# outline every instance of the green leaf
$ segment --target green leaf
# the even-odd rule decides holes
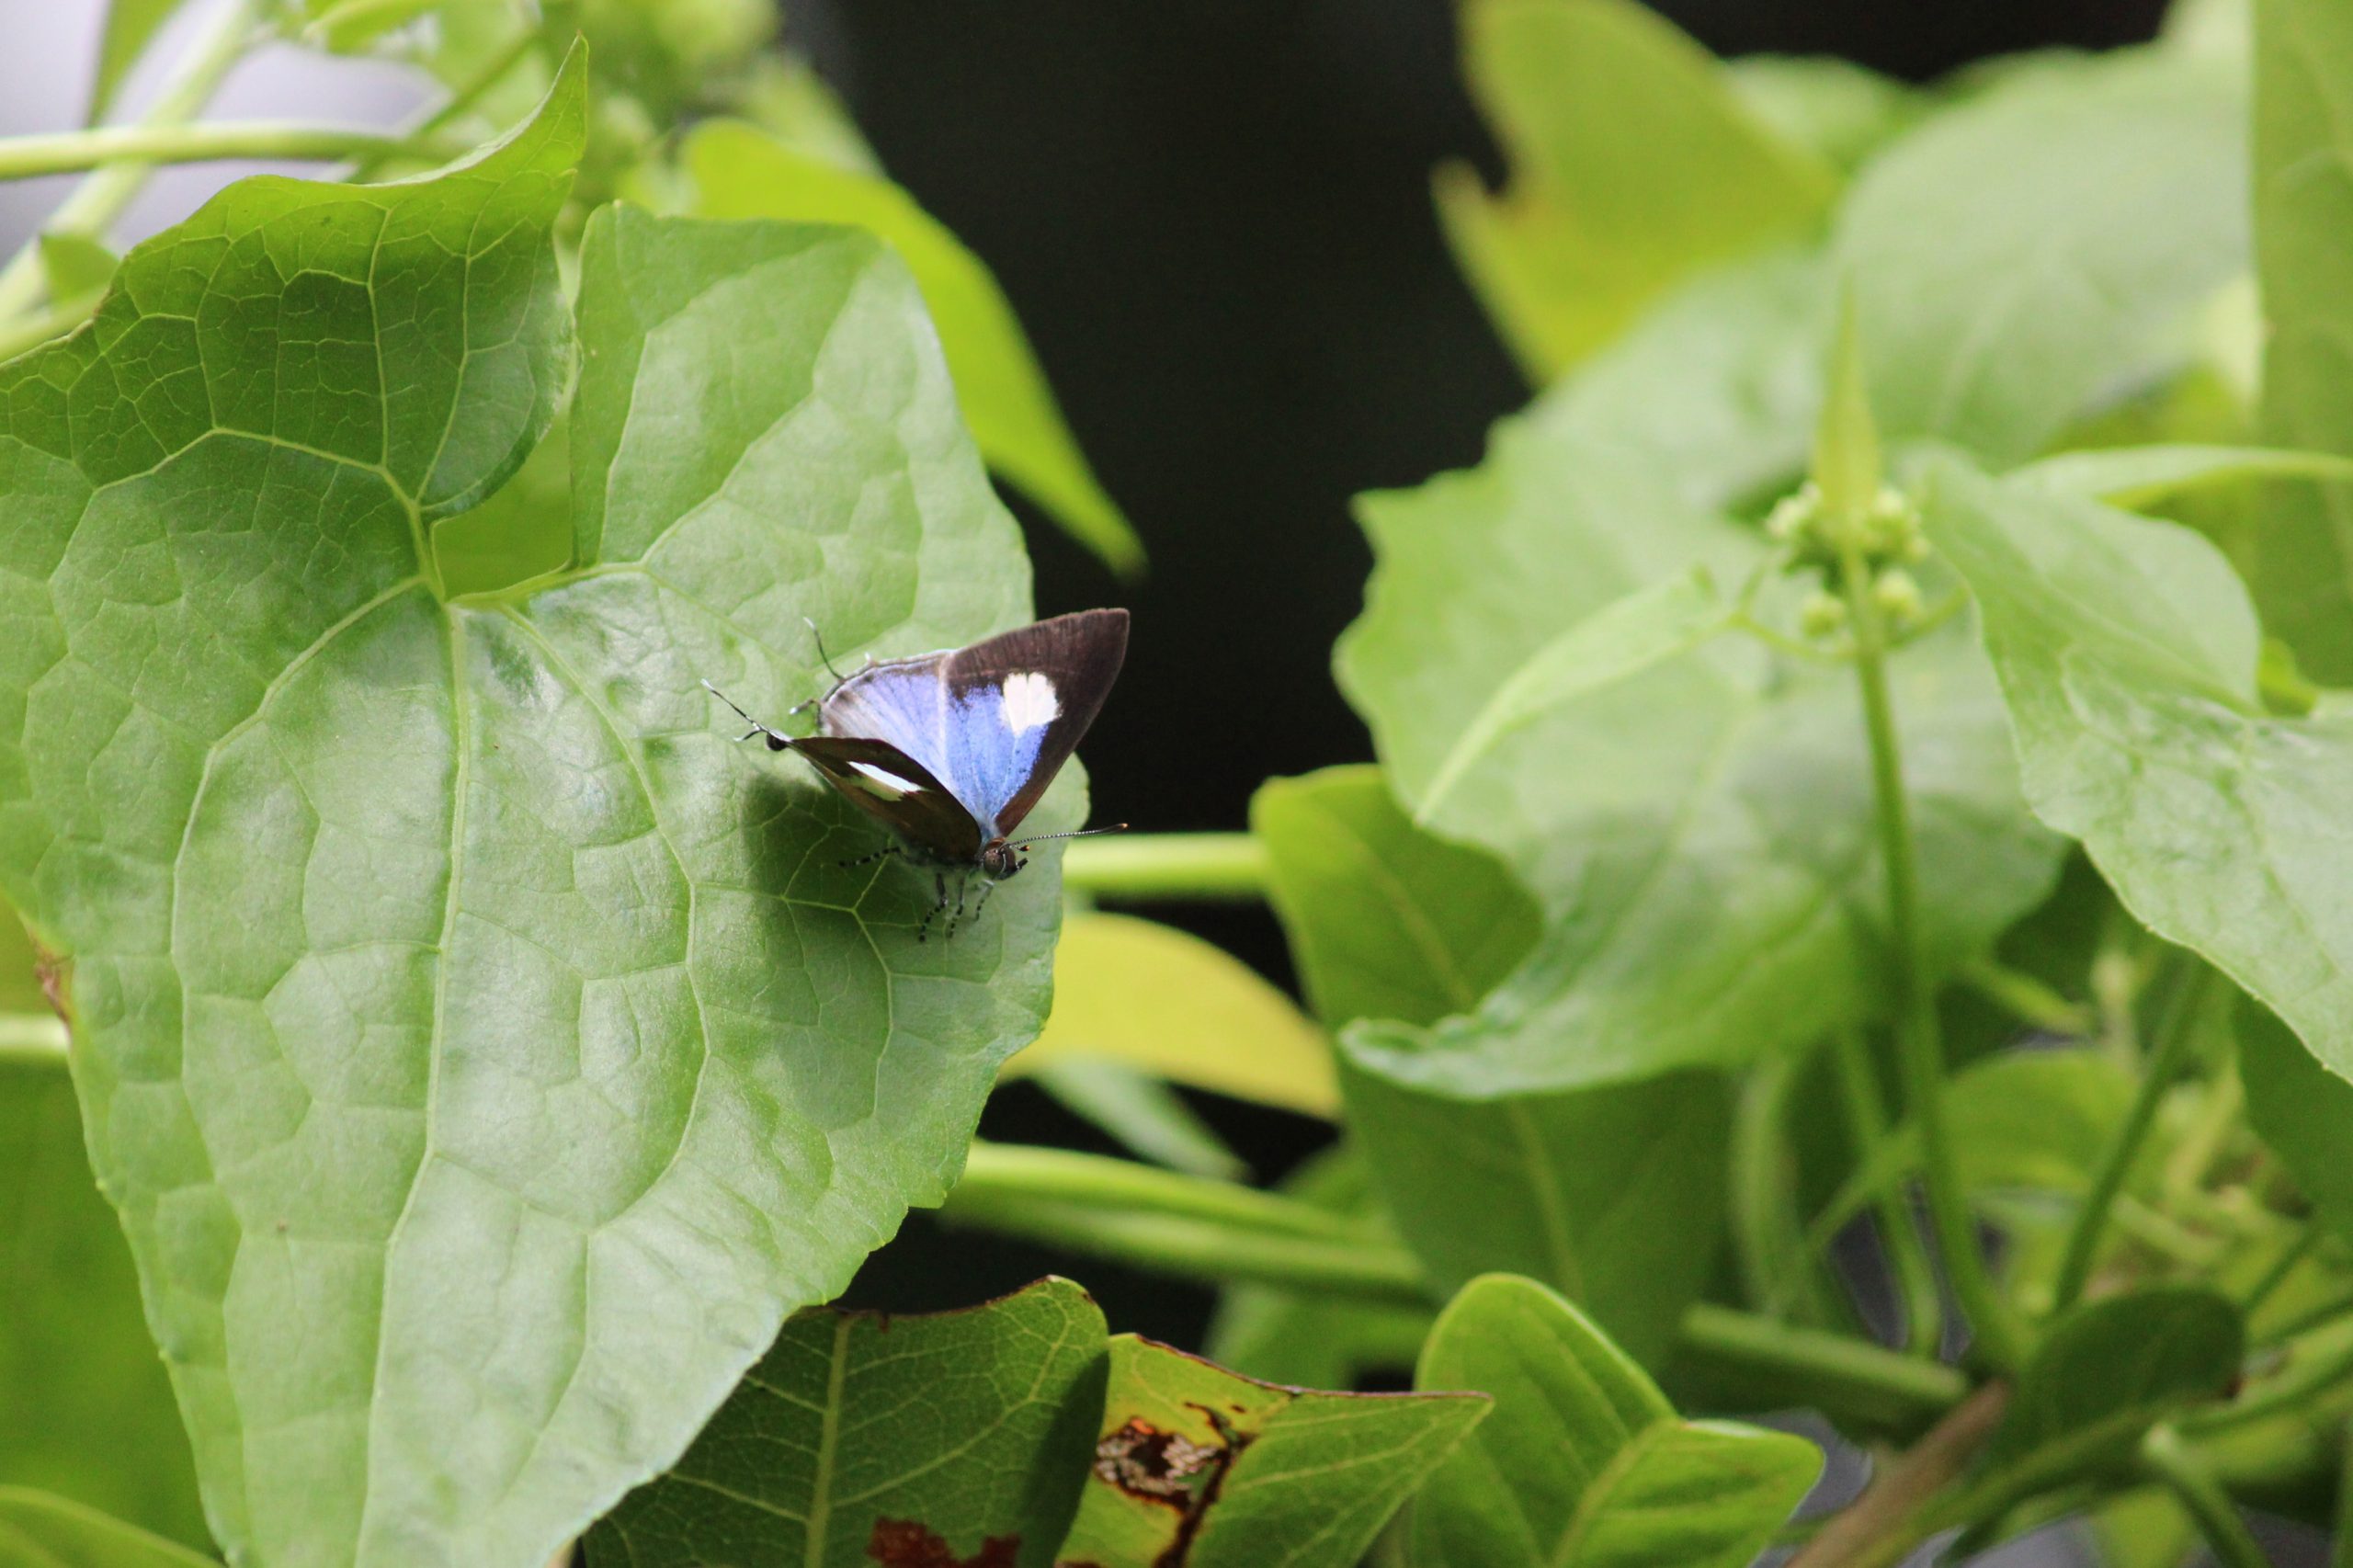
[[[1247,1285],[1231,1288],[1222,1293],[1203,1348],[1211,1359],[1253,1378],[1297,1387],[1344,1389],[1353,1387],[1368,1374],[1406,1372],[1412,1368],[1434,1315],[1428,1308]],[[1311,1157],[1279,1186],[1284,1195],[1332,1212],[1372,1221],[1382,1214],[1369,1173],[1354,1148],[1343,1142]]]
[[[1743,1568],[1766,1546],[1822,1471],[1822,1452],[1802,1437],[1734,1424],[1683,1421],[1643,1371],[1570,1304],[1531,1280],[1493,1274],[1470,1282],[1442,1313],[1416,1371],[1417,1388],[1474,1388],[1494,1395],[1495,1412],[1439,1469],[1415,1500],[1411,1516],[1414,1561],[1435,1568]]]
[[[1663,1357],[1683,1307],[1697,1297],[1712,1264],[1727,1199],[1722,1161],[1731,1120],[1728,1085],[1715,1074],[1680,1074],[1628,1085],[1473,1100],[1451,1098],[1377,1067],[1343,1072],[1348,1125],[1400,1234],[1443,1287],[1504,1268],[1549,1280],[1584,1305],[1643,1358]],[[1470,1006],[1507,970],[1530,936],[1521,895],[1485,856],[1431,837],[1404,816],[1372,769],[1347,768],[1264,786],[1253,805],[1253,826],[1268,848],[1271,890],[1308,990],[1329,1026],[1388,1017],[1416,1024]]]
[[[1388,1517],[1487,1412],[1490,1401],[1475,1393],[1357,1394],[1284,1388],[1243,1378],[1206,1361],[1131,1335],[1111,1340],[1111,1372],[1097,1458],[1074,1528],[1056,1560],[1065,1568],[1182,1562],[1186,1568],[1353,1568]]]
[[[1730,1084],[1718,1073],[1680,1072],[1606,1086],[1479,1099],[1454,1099],[1391,1074],[1350,1066],[1342,1074],[1349,1122],[1398,1233],[1443,1290],[1485,1272],[1508,1271],[1543,1280],[1576,1302],[1647,1366],[1664,1362],[1683,1309],[1698,1298],[1711,1276],[1723,1230],[1728,1187],[1724,1160],[1733,1125]]]
[[[2027,72],[1929,120],[1879,155],[1860,176],[1840,211],[1836,251],[1842,273],[1852,279],[1876,412],[1888,437],[1937,436],[2006,465],[2032,456],[2099,400],[2170,368],[2184,355],[2187,318],[2248,264],[2244,91],[2241,74],[2225,62],[2171,51],[2126,51],[2068,70]]]
[[[1882,475],[1881,448],[1851,290],[1842,292],[1828,387],[1815,431],[1812,458],[1812,477],[1826,516],[1838,525],[1850,529],[1858,526],[1878,499]]]
[[[1828,206],[1837,176],[1810,152],[1780,137],[1736,93],[1713,58],[1653,12],[1628,0],[1479,0],[1463,14],[1465,68],[1472,90],[1508,157],[1514,182],[1498,199],[1463,165],[1439,170],[1438,207],[1459,260],[1534,383],[1543,384],[1617,335],[1665,288],[1699,269],[1804,229]]]
[[[1696,570],[1636,591],[1593,612],[1540,647],[1506,679],[1472,720],[1426,789],[1418,817],[1428,821],[1455,785],[1507,739],[1555,709],[1696,648],[1727,628],[1729,611],[1704,572]]]
[[[2046,824],[2078,838],[2127,909],[2163,937],[2199,951],[2284,1018],[2325,1066],[2353,1076],[2353,932],[2340,892],[2353,876],[2340,825],[2353,816],[2353,716],[2326,702],[2308,719],[2269,717],[2255,687],[2259,633],[2244,589],[2214,547],[2189,530],[1982,475],[1955,461],[1934,470],[1926,503],[1932,539],[1972,584],[2010,710],[2027,795]]]
[[[0,900],[0,1014],[48,1012],[48,1005],[40,987],[33,945],[18,914],[4,901]]]
[[[2353,182],[2353,17],[2324,0],[2261,0],[2255,7],[2254,213],[2263,307],[2268,328],[2263,358],[2263,423],[2267,437],[2281,446],[2353,456],[2353,369],[2346,362],[2346,344],[2353,333],[2353,270],[2343,243]],[[2353,486],[2341,483],[2277,489],[2263,497],[2259,524],[2238,540],[2237,558],[2269,626],[2325,683],[2353,684]]]
[[[1724,639],[1556,707],[1496,746],[1428,812],[1433,828],[1496,852],[1540,900],[1548,926],[1533,957],[1475,1012],[1426,1031],[1359,1028],[1349,1041],[1358,1064],[1463,1096],[1556,1089],[1699,1064],[1732,1065],[1809,1040],[1884,1006],[1877,949],[1883,890],[1859,706],[1847,674],[1790,664],[1746,639]],[[1358,503],[1379,560],[1364,613],[1341,641],[1337,671],[1402,798],[1419,807],[1470,723],[1505,679],[1563,631],[1615,598],[1700,567],[1723,583],[1745,582],[1768,559],[1757,535],[1693,500],[1690,482],[1621,438],[1626,415],[1595,432],[1566,404],[1499,427],[1482,468]],[[1940,967],[1979,952],[2049,890],[2061,846],[2033,824],[2018,798],[2001,707],[1984,659],[1959,627],[1907,647],[1892,665],[1924,858],[1927,949]],[[1661,385],[1631,362],[1681,344],[1682,332],[1628,340],[1609,375]],[[1790,408],[1783,449],[1802,460],[1814,407]],[[1743,312],[1723,325],[1777,345],[1790,329]],[[1707,379],[1708,397],[1730,399],[1741,383]],[[1650,418],[1671,423],[1681,409],[1653,403]]]
[[[1832,56],[1751,55],[1725,62],[1722,69],[1748,110],[1789,143],[1806,148],[1837,170],[1848,172],[1919,117],[1926,108],[1926,96],[1902,83],[1849,61]]]
[[[2100,500],[2125,509],[2141,509],[2180,494],[2251,479],[2353,479],[2353,460],[2325,453],[2257,448],[2187,445],[2158,445],[2067,451],[2013,470],[2008,478],[2061,494]]]
[[[1017,532],[988,489],[912,281],[870,235],[604,212],[583,239],[579,314],[585,365],[570,419],[579,568],[526,595],[445,603],[426,571],[424,529],[495,490],[549,423],[571,364],[551,233],[583,134],[576,62],[537,121],[488,157],[438,177],[368,188],[249,180],[131,256],[95,326],[0,373],[0,612],[18,631],[0,641],[0,885],[70,963],[81,1092],[100,1178],[123,1214],[223,1548],[250,1562],[535,1562],[679,1451],[794,1308],[833,1297],[911,1204],[944,1195],[999,1063],[1040,1024],[1060,898],[1051,864],[1005,890],[970,940],[916,945],[929,887],[898,868],[838,869],[873,833],[790,760],[737,750],[699,678],[775,714],[823,681],[805,614],[844,657],[956,644],[1029,616]],[[1040,813],[1072,824],[1075,778]]]
[[[9,1305],[0,1315],[0,1496],[10,1488],[35,1488],[194,1546],[209,1544],[185,1434],[142,1309],[137,1282],[119,1224],[92,1179],[64,1052],[10,1051],[6,1018],[0,1019],[0,1298]]]
[[[984,458],[1043,508],[1063,529],[1124,577],[1143,568],[1143,549],[1124,517],[1097,482],[1060,412],[1014,312],[984,264],[902,188],[884,178],[841,166],[746,122],[717,119],[689,132],[677,157],[688,187],[684,210],[704,217],[781,219],[856,225],[875,233],[899,251],[914,272],[940,335],[965,415]]]
[[[2133,1081],[2107,1051],[2086,1048],[2008,1051],[1972,1063],[1950,1079],[1944,1098],[1962,1187],[1973,1194],[2024,1190],[2081,1196],[2134,1097]],[[1877,1195],[1917,1171],[1920,1156],[1917,1128],[1908,1121],[1893,1131],[1813,1223],[1816,1233],[1834,1231],[1862,1212]]]
[[[1376,767],[1358,766],[1326,769],[1302,778],[1269,780],[1252,799],[1251,826],[1269,855],[1269,897],[1284,927],[1303,990],[1327,1028],[1336,1031],[1359,1017],[1427,1023],[1471,1007],[1523,959],[1538,935],[1540,912],[1495,858],[1417,830],[1397,805]]]
[[[87,120],[94,126],[105,119],[122,81],[157,33],[179,7],[181,0],[108,0],[92,87]]]
[[[1174,928],[1124,915],[1084,914],[1066,921],[1057,956],[1053,1009],[1038,1040],[1006,1065],[1006,1076],[1018,1076],[1067,1062],[1094,1059],[1118,1062],[1190,1086],[1327,1119],[1336,1113],[1338,1097],[1329,1048],[1323,1035],[1281,992],[1221,949]]]
[[[67,233],[42,233],[37,241],[47,290],[51,302],[63,302],[96,293],[108,284],[119,264],[119,258],[104,244],[87,236]]]
[[[26,1488],[0,1485],[0,1560],[16,1568],[211,1568],[212,1560],[73,1500]],[[134,1449],[118,1449],[117,1460]]]
[[[2243,997],[2235,1016],[2239,1071],[2245,1089],[2248,1118],[2265,1144],[2282,1162],[2322,1220],[2344,1238],[2353,1242],[2353,1159],[2347,1159],[2348,1137],[2353,1137],[2353,1083],[2324,1067],[2271,1011]]]
[[[1028,1074],[1049,1097],[1139,1157],[1187,1174],[1232,1181],[1247,1180],[1250,1170],[1204,1119],[1165,1080],[1115,1060],[1080,1056],[1051,1062]]]
[[[2012,1402],[1986,1452],[1988,1464],[2024,1470],[2066,1459],[2070,1468],[2097,1462],[2104,1454],[2121,1458],[2146,1427],[2191,1402],[2222,1395],[2238,1374],[2245,1336],[2237,1309],[2228,1299],[2203,1286],[2153,1286],[2079,1306],[2050,1327],[2020,1371]]]
[[[914,1316],[822,1311],[797,1315],[669,1472],[633,1493],[587,1537],[590,1568],[614,1562],[652,1568],[753,1560],[822,1568],[870,1568],[872,1563],[987,1563],[992,1568],[1047,1565],[1072,1520],[1087,1472],[1109,1364],[1103,1313],[1084,1290],[1066,1280],[1050,1279],[972,1310]]]

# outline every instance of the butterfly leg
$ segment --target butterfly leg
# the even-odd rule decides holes
[[[937,918],[949,908],[949,902],[944,872],[935,872],[936,901],[919,926],[917,940],[921,943],[927,941],[928,931]],[[952,922],[949,929],[952,935]]]
[[[980,895],[974,900],[967,922],[976,922],[998,883],[994,878],[984,880]]]
[[[952,912],[948,920],[943,940],[952,939],[956,932],[966,921],[966,896],[971,884],[971,875],[967,873],[960,876]]]
[[[866,866],[885,858],[904,854],[904,846],[894,843],[862,856],[846,858],[838,862],[839,869],[852,869]]]

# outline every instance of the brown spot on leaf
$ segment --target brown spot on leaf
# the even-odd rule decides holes
[[[67,996],[70,983],[71,960],[34,941],[32,945],[36,976],[44,994],[52,1009],[70,1028],[72,1021]]]
[[[1179,1518],[1168,1546],[1154,1558],[1151,1568],[1185,1568],[1194,1541],[1220,1494],[1230,1467],[1251,1440],[1220,1413],[1194,1403],[1219,1437],[1216,1444],[1199,1444],[1179,1433],[1164,1431],[1136,1416],[1099,1439],[1093,1469],[1097,1477],[1133,1497],[1176,1509]],[[1065,1563],[1063,1568],[1084,1568],[1087,1565]]]
[[[1018,1535],[986,1537],[978,1553],[969,1558],[958,1556],[946,1540],[920,1521],[877,1518],[865,1551],[870,1560],[887,1568],[1015,1568],[1021,1539]]]

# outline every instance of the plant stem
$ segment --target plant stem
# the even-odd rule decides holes
[[[2251,1319],[2320,1243],[2323,1229],[2317,1219],[2307,1221],[2294,1241],[2280,1253],[2241,1301],[2242,1314]]]
[[[68,333],[90,317],[104,296],[103,290],[86,292],[75,298],[0,325],[0,362],[5,362]]]
[[[1844,1335],[1791,1324],[1703,1301],[1688,1309],[1680,1326],[1684,1351],[1735,1367],[1762,1388],[1796,1403],[1815,1403],[1831,1412],[1855,1412],[1873,1425],[1920,1426],[1938,1417],[1969,1395],[1969,1381],[1959,1369]]]
[[[1886,665],[1887,637],[1864,560],[1850,537],[1845,548],[1841,574],[1856,643],[1855,661],[1870,747],[1881,850],[1884,865],[1897,1009],[1897,1036],[1907,1108],[1920,1131],[1925,1189],[1947,1277],[1984,1358],[2004,1369],[2016,1366],[2020,1357],[2021,1335],[1988,1272],[1960,1174],[1942,1097],[1945,1065],[1934,996],[1926,975],[1919,924],[1920,893],[1916,853]]]
[[[2268,1568],[2268,1559],[2222,1488],[2188,1450],[2172,1426],[2161,1424],[2146,1433],[2138,1451],[2143,1471],[2166,1486],[2194,1520],[2222,1568]]]
[[[65,1025],[52,1015],[41,1013],[0,1013],[0,1062],[64,1066],[70,1039]]]
[[[1429,1289],[1417,1260],[1378,1228],[1307,1204],[1232,1183],[1168,1172],[1129,1161],[1053,1149],[975,1142],[969,1153],[965,1176],[940,1209],[940,1218],[1120,1261],[1139,1267],[1218,1284],[1248,1281],[1420,1304],[1430,1302]]]
[[[2102,1158],[2069,1239],[2053,1290],[2052,1312],[2063,1312],[2079,1299],[2095,1265],[2111,1210],[2171,1084],[2188,1060],[2195,1036],[2195,1025],[2210,986],[2212,969],[2194,960],[2177,985],[2146,1062],[2132,1104]]]
[[[1876,1214],[1882,1249],[1895,1277],[1905,1315],[1906,1346],[1915,1355],[1935,1358],[1942,1348],[1943,1308],[1940,1290],[1905,1197],[1905,1183],[1887,1183],[1875,1198]],[[1879,1085],[1860,1029],[1850,1026],[1835,1029],[1833,1044],[1850,1136],[1855,1147],[1858,1168],[1870,1170],[1888,1133]]]
[[[1844,1509],[1830,1517],[1805,1548],[1790,1560],[1789,1568],[1843,1568],[1900,1562],[1919,1540],[1935,1532],[1919,1524],[1935,1501],[1968,1468],[1998,1427],[2011,1398],[2007,1383],[1989,1383],[1952,1408],[1916,1443],[1888,1465],[1880,1466],[1864,1492]]]
[[[1984,958],[1964,965],[1958,975],[1965,985],[2020,1020],[2048,1033],[2072,1037],[2090,1036],[2097,1025],[2093,1010],[2071,1001],[2039,978]]]
[[[0,139],[0,181],[90,169],[132,160],[143,165],[243,159],[337,161],[363,154],[414,155],[438,159],[459,150],[367,129],[264,122],[118,127]]]
[[[1063,870],[1066,889],[1101,898],[1146,901],[1254,902],[1265,896],[1267,869],[1265,849],[1251,834],[1199,833],[1188,834],[1116,835],[1073,842],[1065,854]]]
[[[182,126],[198,115],[256,36],[257,0],[226,0],[210,30],[194,44],[179,74],[165,87],[141,122],[145,127]],[[101,236],[142,187],[152,171],[151,164],[113,164],[90,174],[41,226],[44,233]],[[42,278],[37,237],[0,269],[0,324],[8,324],[29,309],[41,293]]]

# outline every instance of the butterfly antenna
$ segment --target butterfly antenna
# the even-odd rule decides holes
[[[738,744],[754,736],[764,734],[778,740],[785,739],[774,731],[756,719],[706,679],[700,682],[709,692],[725,704],[753,727],[743,735],[736,738]]]
[[[1015,844],[1010,847],[1026,850],[1037,843],[1119,833],[1129,830],[1130,824],[1123,823],[1094,828],[1045,835]]]
[[[804,622],[811,630],[821,661],[837,686],[845,679],[832,663],[823,642],[822,634],[813,619],[803,616]]]

